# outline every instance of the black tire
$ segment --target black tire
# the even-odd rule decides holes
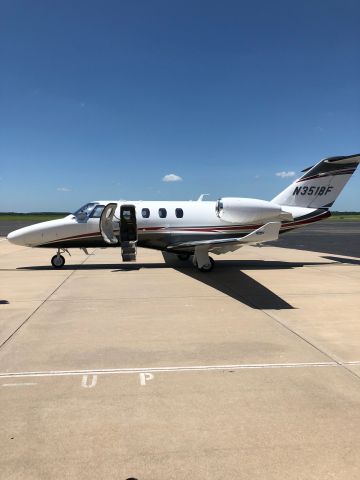
[[[62,268],[65,264],[65,258],[61,255],[54,255],[51,260],[51,262],[52,266],[56,269],[58,269]]]
[[[212,271],[215,265],[215,261],[210,257],[209,256],[210,263],[209,265],[201,267],[200,269],[198,266],[198,269],[202,272],[206,273]]]
[[[178,259],[182,261],[186,261],[190,258],[191,254],[189,253],[182,253],[177,255]]]

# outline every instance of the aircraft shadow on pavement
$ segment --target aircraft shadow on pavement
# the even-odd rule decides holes
[[[65,266],[58,270],[54,269],[51,265],[45,265],[33,266],[19,267],[14,270],[29,271],[44,271],[87,270],[110,270],[113,272],[134,271],[139,270],[144,268],[148,269],[171,268],[163,262],[159,263],[145,263],[123,264],[113,264],[109,263],[101,264],[65,264]]]
[[[193,269],[197,272],[190,261],[183,262],[176,260],[171,262],[143,263],[103,263],[89,264],[85,263],[75,264],[66,264],[59,270],[54,269],[51,264],[45,265],[36,265],[5,269],[0,269],[0,271],[53,271],[76,270],[111,270],[114,272],[133,271],[143,269],[175,268],[180,270],[187,269]],[[326,265],[327,263],[323,262],[293,262],[271,261],[237,260],[217,260],[215,269],[211,274],[217,271],[219,266],[228,268],[230,267],[245,268],[246,270],[277,269],[288,269],[306,266],[317,265]],[[334,263],[335,260],[329,263]]]
[[[360,259],[346,258],[334,256],[322,256],[324,257],[321,257],[334,262],[345,264],[360,265]]]
[[[285,269],[303,266],[303,264],[296,264],[283,262],[226,261],[217,261],[216,269],[209,274],[197,271],[193,268],[175,268],[180,272],[205,284],[252,308],[261,310],[266,309],[292,309],[295,308],[269,289],[245,273],[242,269],[251,270],[274,269]]]
[[[253,260],[217,260],[215,269],[209,273],[200,272],[189,262],[183,262],[177,261],[165,263],[108,264],[89,264],[65,265],[62,270],[109,270],[113,273],[122,272],[128,272],[145,269],[173,268],[177,271],[209,286],[254,309],[293,309],[294,307],[263,285],[242,271],[243,270],[277,270],[299,268],[306,266],[332,264],[337,261],[337,257],[323,257],[330,260],[330,263],[320,262],[292,262]],[[21,267],[16,270],[38,271],[43,270],[54,271],[53,267],[49,265],[43,266]]]
[[[240,260],[222,260],[216,262],[216,267],[214,271],[209,274],[203,273],[198,271],[193,268],[175,268],[180,272],[189,276],[217,290],[254,309],[273,309],[277,310],[288,309],[293,309],[295,308],[269,289],[248,275],[243,270],[263,270],[267,269],[271,270],[300,268],[301,267],[315,265],[327,265],[323,262],[295,262]]]

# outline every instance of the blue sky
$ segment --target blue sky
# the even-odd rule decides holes
[[[360,32],[359,28],[360,4],[357,0],[247,1],[177,0],[79,1],[1,0],[0,5],[0,211],[72,210],[92,199],[195,199],[202,193],[210,193],[211,197],[238,196],[271,199],[295,177],[277,176],[278,172],[298,172],[327,156],[352,154],[360,152]],[[360,175],[357,171],[335,205],[335,209],[359,210]],[[163,177],[170,174],[180,176],[182,181],[164,182]]]

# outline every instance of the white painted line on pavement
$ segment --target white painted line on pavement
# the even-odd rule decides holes
[[[162,373],[171,372],[211,371],[241,370],[242,369],[259,369],[282,368],[294,368],[317,367],[334,367],[343,365],[334,361],[327,362],[314,362],[292,363],[273,363],[251,364],[219,365],[191,366],[156,367],[123,368],[107,369],[77,370],[25,372],[8,372],[0,373],[0,378],[48,377],[62,376],[95,375],[120,374],[130,374],[153,373],[158,372]]]
[[[11,387],[26,386],[30,386],[37,385],[37,383],[12,383],[8,384],[2,384],[2,387]]]

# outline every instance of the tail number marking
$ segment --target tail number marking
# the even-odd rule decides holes
[[[297,186],[293,192],[293,195],[300,195],[304,196],[306,195],[313,196],[311,195],[318,196],[326,195],[329,193],[333,190],[334,186],[309,186]]]

